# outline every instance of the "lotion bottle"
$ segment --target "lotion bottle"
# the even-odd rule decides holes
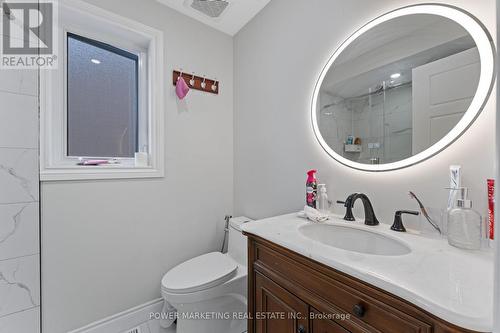
[[[319,184],[318,186],[318,190],[317,207],[320,212],[324,214],[328,214],[329,212],[329,204],[328,200],[327,189],[325,184]]]

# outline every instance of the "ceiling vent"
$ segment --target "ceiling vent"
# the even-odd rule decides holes
[[[219,18],[222,14],[227,8],[230,2],[223,0],[192,0],[190,6],[194,9],[203,14],[211,18]]]

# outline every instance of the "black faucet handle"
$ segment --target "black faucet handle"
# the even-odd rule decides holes
[[[349,195],[345,201],[342,201],[338,200],[337,203],[342,204],[346,207],[346,213],[344,217],[344,220],[349,221],[355,221],[355,219],[353,215],[352,210],[354,202],[354,198],[356,197],[357,193],[352,193],[354,194]]]
[[[401,232],[406,232],[406,230],[403,224],[402,217],[403,214],[417,215],[421,214],[419,212],[415,211],[403,210],[399,210],[401,211],[396,211],[393,225],[391,226],[391,230]]]
[[[420,212],[416,211],[404,210],[400,210],[402,211],[397,211],[396,214],[399,214],[401,216],[403,214],[417,215],[416,216],[420,215]]]
[[[343,206],[346,207],[346,213],[344,217],[344,220],[349,221],[355,221],[355,219],[352,212],[352,199],[350,195],[345,201],[337,200],[336,202],[339,204],[345,205]]]

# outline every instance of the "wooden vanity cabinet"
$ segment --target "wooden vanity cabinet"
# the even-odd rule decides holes
[[[248,233],[248,309],[250,316],[248,327],[248,333],[350,333],[366,332],[389,333],[473,333],[442,320],[408,302],[350,276],[268,241]]]
[[[255,304],[257,324],[256,332],[267,333],[281,332],[286,333],[307,332],[309,323],[307,317],[309,310],[309,306],[294,295],[259,273],[255,274],[255,282],[256,300]]]

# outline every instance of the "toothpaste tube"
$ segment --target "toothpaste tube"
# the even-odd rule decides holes
[[[487,180],[488,192],[488,221],[489,239],[493,240],[494,238],[494,230],[495,226],[494,225],[494,207],[495,203],[494,192],[494,183],[495,183],[494,179],[489,179]]]
[[[459,165],[451,165],[450,168],[450,187],[449,185],[450,190],[448,200],[448,204],[447,208],[450,209],[454,208],[454,206],[458,192],[457,189],[461,187],[461,166]]]

